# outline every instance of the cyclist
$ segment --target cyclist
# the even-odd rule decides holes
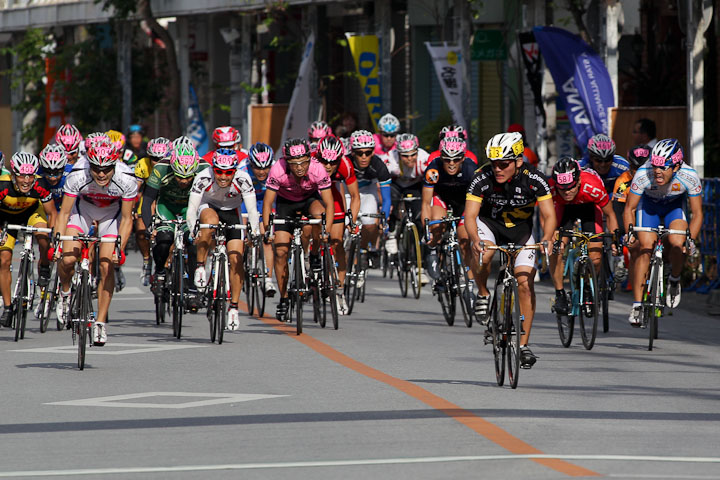
[[[467,142],[467,135],[465,129],[459,125],[449,125],[444,127],[443,127],[439,133],[439,141],[446,139],[459,137],[460,138]],[[433,161],[441,155],[440,149],[431,152],[428,159],[428,164]],[[466,150],[465,154],[467,158],[471,158],[476,165],[478,165],[478,160],[475,154],[469,150]]]
[[[374,153],[378,156],[386,163],[390,152],[396,149],[396,137],[400,131],[400,124],[398,118],[388,112],[379,119],[378,124],[379,133],[374,134],[375,142],[375,149]]]
[[[142,126],[138,124],[133,124],[128,126],[127,141],[128,149],[132,150],[133,154],[140,159],[146,158],[147,154],[147,144],[143,140],[143,136],[144,134]]]
[[[312,152],[314,153],[317,146],[321,139],[328,135],[332,134],[332,131],[330,127],[326,122],[322,121],[314,121],[310,126],[308,130],[308,139],[310,146]]]
[[[172,151],[170,158],[156,163],[146,183],[141,204],[141,216],[145,225],[151,225],[153,214],[153,204],[155,215],[162,220],[174,220],[180,218],[186,219],[191,187],[196,174],[210,167],[205,163],[200,163],[197,153],[192,146],[182,145]],[[155,245],[152,252],[155,265],[153,283],[155,292],[165,282],[166,267],[174,239],[174,228],[165,224],[155,229]],[[185,225],[185,234],[187,253],[188,277],[194,279],[197,263],[196,247],[188,241],[189,233]],[[189,309],[196,312],[198,303],[197,292],[194,284],[188,284]],[[151,141],[148,145],[149,152],[154,148]]]
[[[134,167],[139,158],[132,149],[126,147],[126,136],[117,130],[108,130],[106,133],[108,137],[115,146],[120,155],[119,160],[132,167]]]
[[[441,156],[430,163],[425,171],[424,187],[422,191],[421,219],[438,220],[448,215],[448,210],[452,209],[454,216],[463,216],[465,209],[465,196],[477,166],[470,158],[465,156],[467,148],[466,142],[458,137],[450,137],[441,141],[440,148]],[[430,227],[431,239],[427,242],[428,250],[426,258],[427,271],[431,278],[436,281],[440,278],[440,267],[438,257],[437,248],[445,228],[445,224],[438,224]],[[457,232],[462,256],[468,266],[473,259],[467,232],[462,226],[464,222],[460,220]],[[441,286],[436,284],[436,289]]]
[[[232,149],[236,152],[238,159],[238,167],[247,173],[247,160],[248,156],[246,152],[242,149],[241,136],[240,132],[232,126],[222,126],[216,128],[213,132],[212,139],[216,149]],[[212,164],[215,150],[211,150],[202,156],[202,161]],[[186,137],[181,137],[175,141],[182,139],[188,139],[182,141],[192,141]]]
[[[327,219],[334,219],[334,200],[330,190],[331,181],[322,165],[311,157],[309,145],[304,139],[289,139],[283,145],[281,158],[271,167],[266,184],[266,190],[263,205],[263,221],[265,230],[268,231],[272,205],[275,204],[277,215],[281,218],[304,216],[319,218],[324,211]],[[288,254],[293,227],[289,225],[276,225],[274,231],[273,245],[275,249],[274,262],[276,275],[280,292],[280,300],[276,312],[276,318],[281,321],[288,321],[289,300],[287,292],[288,274]],[[307,237],[310,229],[303,234]]]
[[[72,171],[73,167],[68,161],[66,151],[64,147],[58,144],[48,144],[40,153],[39,158],[40,168],[39,173],[47,184],[43,185],[51,192],[57,212],[59,212],[64,192],[64,186],[67,175]]]
[[[264,198],[267,178],[271,167],[274,163],[274,151],[270,146],[260,142],[258,142],[251,146],[248,152],[250,167],[248,172],[252,181],[256,197],[257,212],[262,212]],[[266,265],[268,274],[265,279],[265,296],[273,298],[277,290],[272,278],[274,262],[272,245],[263,243]],[[245,205],[243,203],[242,212],[247,214]],[[264,227],[261,224],[261,234],[265,233]]]
[[[10,173],[0,175],[0,225],[12,223],[41,228],[54,225],[56,213],[51,192],[40,183],[37,174],[39,166],[38,158],[28,152],[18,152],[13,155],[10,162]],[[0,293],[3,297],[4,309],[0,322],[6,327],[10,327],[12,322],[11,309],[11,272],[12,256],[18,231],[6,230],[4,238],[0,238]],[[49,278],[49,262],[48,257],[49,239],[47,234],[35,233],[40,252],[38,270],[39,284],[47,285]]]
[[[624,223],[628,228],[633,222],[640,227],[657,227],[661,224],[670,229],[685,230],[689,228],[690,234],[689,242],[690,254],[694,253],[696,239],[700,231],[703,220],[701,180],[694,168],[683,162],[683,150],[677,139],[663,139],[652,148],[650,161],[639,168],[633,179],[624,212]],[[637,242],[639,242],[639,252],[634,258],[635,275],[633,279],[633,289],[634,303],[629,319],[632,326],[639,326],[641,322],[642,291],[648,271],[650,259],[656,236],[649,232],[637,232]],[[667,307],[674,308],[679,305],[681,294],[680,277],[686,254],[684,247],[686,239],[684,235],[669,235],[667,239],[671,269],[666,299]],[[692,218],[688,224],[686,213],[686,203],[689,203]],[[636,242],[635,237],[628,239],[629,248]]]
[[[554,166],[549,184],[551,188],[559,228],[572,229],[576,220],[580,219],[583,232],[600,233],[604,231],[603,214],[607,221],[608,230],[617,233],[618,223],[601,178],[592,170],[582,170],[575,158],[563,157]],[[563,285],[563,265],[561,253],[569,240],[566,236],[560,243],[560,250],[550,255],[550,269],[555,291],[555,310],[561,314],[567,314],[569,310],[568,300]],[[597,273],[601,267],[603,240],[588,243],[588,254],[595,267]],[[613,244],[613,253],[617,253]]]
[[[83,138],[78,129],[73,124],[66,124],[61,126],[56,133],[55,139],[57,144],[63,147],[67,156],[67,164],[74,165],[77,161],[80,154],[80,147],[83,142]]]
[[[391,174],[398,175],[399,169],[392,159],[387,165],[378,156],[373,154],[375,146],[375,139],[369,131],[363,130],[356,130],[351,136],[351,155],[360,193],[361,204],[360,209],[360,214],[376,214],[378,210],[378,188],[382,201],[382,212],[388,220],[391,209],[391,193],[390,188]],[[362,229],[361,244],[363,248],[369,246],[372,256],[377,256],[376,246],[379,232],[377,219],[361,217]],[[361,276],[358,281],[360,287],[364,280]]]
[[[487,323],[489,314],[490,293],[486,287],[494,251],[483,249],[481,243],[490,244],[512,243],[522,245],[535,243],[532,233],[534,207],[537,202],[544,230],[542,241],[551,242],[557,223],[549,185],[544,175],[523,160],[524,146],[521,133],[499,133],[490,139],[486,147],[486,155],[490,162],[481,168],[475,175],[468,189],[465,207],[465,225],[476,255],[483,255],[482,267],[476,274],[479,291],[474,310],[482,323]],[[528,346],[529,338],[536,305],[534,290],[535,263],[535,251],[527,249],[518,253],[515,260],[515,272],[518,282],[521,313],[524,317],[523,327],[524,333],[521,339],[521,363],[526,368],[532,367],[537,359]]]
[[[613,189],[615,181],[621,174],[629,169],[629,164],[622,156],[615,155],[616,149],[615,143],[609,136],[602,134],[596,134],[589,139],[587,145],[587,158],[581,159],[579,163],[582,168],[591,168],[597,172],[603,181],[608,196],[612,196]]]
[[[171,152],[171,141],[163,137],[159,137],[148,141],[146,152],[148,156],[138,161],[135,165],[134,170],[138,185],[138,192],[142,195],[143,189],[154,168],[158,162],[168,157]],[[135,229],[136,241],[143,258],[143,262],[141,274],[142,285],[146,286],[150,284],[150,280],[152,268],[150,256],[150,243],[147,235],[146,224],[142,216],[142,211],[143,199],[141,195],[134,215],[135,219]],[[139,132],[135,135],[140,135]]]
[[[331,188],[334,201],[334,221],[329,230],[332,247],[337,264],[339,287],[337,295],[338,299],[338,314],[345,315],[349,310],[344,296],[343,289],[346,274],[347,264],[343,240],[343,236],[346,223],[346,207],[345,196],[339,191],[339,186],[343,181],[350,197],[350,205],[351,217],[348,223],[349,228],[356,225],[361,203],[357,179],[352,163],[343,153],[343,144],[334,135],[328,135],[319,142],[314,158],[322,163],[332,182]]]
[[[102,243],[99,248],[100,284],[98,290],[98,309],[96,322],[92,332],[94,345],[103,346],[107,340],[106,320],[115,285],[114,264],[124,262],[124,252],[132,227],[132,208],[137,195],[137,184],[131,168],[119,160],[120,154],[113,143],[101,139],[94,142],[87,152],[87,161],[83,168],[76,168],[68,175],[65,185],[65,193],[55,228],[56,234],[79,235],[88,234],[93,224],[97,223],[97,236],[114,238],[121,235],[120,258],[118,258],[114,243]],[[74,241],[65,241],[62,246],[62,255],[59,249],[55,251],[55,258],[62,258],[58,265],[58,271],[61,284],[61,295],[57,307],[58,322],[64,323],[69,309],[71,280],[75,263],[80,255],[81,243]]]
[[[187,212],[187,222],[193,239],[196,223],[217,225],[221,221],[226,224],[233,225],[242,223],[240,207],[245,202],[251,229],[250,237],[258,233],[258,215],[252,181],[248,173],[240,169],[238,156],[235,150],[221,147],[214,151],[212,159],[212,168],[207,169],[196,175],[190,194]],[[243,233],[239,230],[228,230],[226,234],[228,255],[230,264],[230,278],[231,300],[228,313],[227,328],[235,331],[240,328],[239,320],[238,303],[241,292],[244,273],[243,264]],[[198,265],[195,271],[194,282],[198,288],[205,288],[207,284],[205,264],[211,243],[214,243],[211,229],[200,229],[194,242],[197,247],[197,257]]]

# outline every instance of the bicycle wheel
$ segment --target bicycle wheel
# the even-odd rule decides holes
[[[579,324],[581,337],[584,347],[588,350],[592,349],[596,338],[598,318],[598,294],[597,279],[593,263],[588,258],[581,263],[580,272],[580,276],[581,308],[579,314]]]
[[[453,282],[456,289],[465,323],[468,328],[472,327],[474,311],[472,301],[472,292],[470,287],[469,276],[459,249],[456,245],[452,250],[453,264],[453,274],[454,278]]]
[[[27,279],[28,260],[24,256],[21,261],[17,282],[17,287],[12,302],[12,313],[15,332],[14,340],[15,342],[24,337],[23,312],[26,303],[25,298],[27,295],[28,284]]]
[[[81,280],[76,292],[77,296],[76,311],[77,315],[74,319],[74,328],[77,328],[78,366],[79,370],[84,370],[87,341],[93,341],[92,334],[88,335],[88,327],[93,324],[89,320],[91,310],[88,309],[88,303],[92,304],[88,296],[92,294],[88,291],[89,285],[89,275],[87,271],[82,271]]]
[[[310,282],[310,289],[313,306],[313,321],[320,324],[321,328],[325,328],[326,322],[326,318],[325,311],[323,307],[321,288],[320,281],[321,283],[320,275],[317,271]]]
[[[173,334],[177,339],[181,339],[182,327],[182,320],[184,311],[184,282],[183,253],[175,251],[172,267],[172,292],[171,290],[172,300]]]
[[[397,276],[402,297],[407,297],[410,278],[410,273],[409,254],[410,250],[409,245],[409,233],[408,229],[403,229],[400,234],[398,245],[397,264],[396,266],[398,275]]]
[[[255,265],[252,264],[252,250],[255,248],[252,246],[246,249],[243,256],[244,274],[243,289],[246,295],[247,311],[249,317],[253,315],[255,304],[255,295],[256,281],[254,269]]]
[[[647,322],[649,338],[648,350],[652,351],[654,341],[657,337],[658,320],[657,307],[660,299],[659,290],[659,286],[662,279],[659,278],[659,269],[657,263],[653,257],[650,267],[650,280],[648,284],[648,290],[646,295],[647,300],[643,305],[643,314]]]
[[[523,328],[521,322],[521,318],[519,304],[518,285],[516,279],[512,279],[510,286],[506,289],[505,296],[505,329],[508,346],[507,358],[508,370],[508,378],[511,388],[517,388],[519,376],[520,362],[520,342]]]
[[[442,312],[448,326],[454,326],[455,313],[456,311],[455,297],[452,293],[452,284],[449,276],[450,272],[450,268],[446,259],[447,258],[443,252],[440,252],[442,269],[440,280],[436,283],[436,289],[439,301],[441,305]]]
[[[603,260],[602,267],[598,275],[599,297],[599,305],[601,309],[602,317],[602,325],[603,333],[607,333],[609,330],[609,302],[611,289],[614,288],[610,285],[609,274],[609,264],[607,256],[604,252],[603,255]]]
[[[217,264],[216,274],[218,275],[218,285],[215,302],[214,315],[214,321],[216,329],[216,336],[218,345],[222,344],[226,322],[227,308],[227,290],[226,285],[225,270],[223,267],[227,261],[227,259],[221,256]]]
[[[157,281],[154,294],[155,306],[156,325],[160,325],[161,323],[165,323],[165,313],[167,308],[165,290],[167,286],[163,283],[161,286]]]
[[[420,297],[422,286],[421,280],[422,270],[422,257],[419,239],[419,235],[415,224],[410,224],[409,235],[409,243],[408,258],[410,270],[409,274],[414,296],[416,300]]]
[[[258,318],[262,318],[264,314],[266,302],[265,290],[266,274],[266,270],[264,252],[264,248],[261,246],[257,248],[255,272],[256,272],[255,285],[255,302]]]
[[[53,298],[58,287],[58,279],[56,263],[52,262],[50,266],[50,283],[41,289],[40,298],[40,303],[38,307],[39,316],[38,317],[40,324],[40,333],[46,333],[52,309]]]
[[[357,293],[357,286],[359,267],[359,240],[356,236],[351,242],[348,251],[346,277],[344,286],[344,290],[346,301],[348,308],[348,316],[352,313]]]
[[[556,312],[556,318],[560,340],[563,347],[568,348],[571,344],[574,332],[574,323],[575,317],[573,314],[574,310],[575,298],[576,292],[580,289],[576,282],[577,277],[573,272],[571,267],[569,276],[570,288],[569,298],[567,300],[569,310],[568,314],[563,314]]]
[[[215,300],[213,297],[212,289],[207,286],[205,288],[205,293],[207,309],[206,314],[207,319],[210,330],[210,339],[211,343],[214,343],[216,339],[215,309]]]
[[[492,338],[492,342],[496,379],[498,386],[503,386],[505,377],[506,351],[507,346],[505,337],[502,330],[501,318],[504,301],[502,297],[503,288],[501,284],[497,284],[492,299],[490,314],[490,321],[489,328]]]
[[[295,301],[296,331],[297,335],[302,334],[303,324],[303,306],[305,282],[302,265],[303,259],[303,252],[301,247],[295,247],[293,265],[296,288],[294,294],[296,299]]]
[[[323,249],[323,258],[322,287],[321,293],[323,301],[323,314],[324,318],[328,308],[329,308],[334,329],[337,330],[339,327],[339,317],[337,301],[337,292],[339,283],[338,279],[336,263],[331,249],[329,245],[325,245]]]

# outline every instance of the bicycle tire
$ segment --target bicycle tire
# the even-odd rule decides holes
[[[422,273],[422,257],[419,239],[419,236],[416,225],[411,223],[410,228],[411,235],[410,238],[410,245],[411,249],[409,254],[410,266],[410,277],[414,298],[419,300],[422,288],[422,283],[421,279]]]
[[[213,296],[212,290],[208,285],[205,288],[206,303],[207,307],[206,314],[210,331],[210,340],[213,344],[216,340],[216,336],[215,311],[215,300]]]
[[[655,259],[653,257],[650,267],[650,281],[648,285],[647,300],[647,305],[643,305],[643,314],[647,315],[648,337],[649,335],[648,351],[652,351],[654,341],[657,337],[657,330],[658,326],[657,315],[657,305],[659,296],[658,291],[659,277],[659,273]]]
[[[452,288],[451,282],[448,280],[447,273],[449,270],[446,259],[446,256],[441,250],[440,255],[442,256],[441,261],[442,268],[441,277],[437,284],[441,286],[441,288],[437,290],[438,300],[440,303],[443,316],[449,326],[453,326],[454,324],[456,310],[455,297],[451,292]]]
[[[252,255],[251,251],[255,247],[251,245],[250,248],[246,249],[243,256],[244,276],[243,289],[246,295],[247,310],[248,316],[252,316],[255,308],[255,296],[256,278],[254,278],[254,265],[251,264]]]
[[[40,332],[44,334],[47,330],[51,313],[52,298],[57,287],[58,280],[56,263],[52,262],[50,266],[50,280],[48,284],[40,290],[40,299],[39,312]]]
[[[352,313],[357,292],[357,287],[359,264],[359,253],[358,249],[359,245],[359,237],[355,237],[351,242],[348,251],[345,285],[344,285],[346,302],[348,307],[348,316]]]
[[[326,313],[324,308],[322,304],[322,295],[320,289],[320,280],[318,276],[312,280],[310,288],[313,306],[313,318],[314,322],[320,324],[321,328],[325,328],[326,322]]]
[[[298,335],[302,334],[303,326],[303,292],[305,280],[302,273],[303,252],[301,247],[294,247],[293,262],[293,266],[295,281],[295,289],[294,293],[295,299],[296,333]]]
[[[87,303],[86,299],[89,280],[89,275],[87,271],[82,271],[81,280],[77,292],[78,298],[76,308],[77,318],[74,318],[74,324],[77,329],[78,365],[79,370],[84,370],[87,341],[93,341],[92,334],[88,335],[88,319],[89,313],[87,310]]]
[[[15,330],[14,341],[16,342],[24,336],[24,331],[21,336],[21,331],[23,330],[22,311],[27,288],[27,258],[23,257],[20,264],[19,273],[17,280],[17,288],[15,292],[15,295],[12,300],[12,307],[13,325]]]
[[[602,327],[603,333],[607,333],[609,330],[609,301],[611,288],[608,274],[609,268],[609,263],[607,254],[603,251],[603,262],[601,266],[598,282],[600,297],[599,301],[602,314]]]
[[[257,249],[258,251],[256,257],[256,271],[257,273],[255,295],[256,295],[255,301],[258,318],[262,318],[264,315],[266,303],[265,287],[266,277],[266,271],[264,249],[262,245]]]
[[[216,275],[218,275],[218,287],[216,295],[214,312],[216,331],[217,344],[219,345],[223,342],[227,311],[227,296],[226,279],[224,274],[225,270],[223,266],[227,263],[227,259],[221,256],[217,264]]]
[[[570,298],[567,299],[568,307],[570,311],[566,314],[561,314],[556,311],[556,319],[561,345],[566,348],[570,346],[573,338],[574,330],[574,323],[575,317],[572,313],[574,310],[574,292],[579,288],[576,282],[577,277],[571,268],[569,277],[570,287]]]
[[[513,278],[509,287],[510,293],[506,292],[505,297],[506,308],[505,313],[505,319],[506,333],[508,340],[508,352],[507,356],[508,372],[508,380],[512,389],[516,389],[519,381],[520,361],[520,343],[523,329],[522,324],[523,317],[520,313],[518,287],[517,280]]]
[[[583,284],[581,290],[584,298],[581,298],[581,310],[579,314],[579,324],[582,343],[587,350],[591,350],[595,341],[597,332],[598,316],[598,301],[597,278],[594,265],[588,258],[581,265],[580,277]],[[586,315],[587,310],[586,301],[588,294],[591,304],[591,316]]]
[[[182,334],[182,322],[184,310],[184,270],[183,266],[184,260],[182,252],[175,251],[172,267],[172,299],[173,335],[179,340]]]
[[[454,260],[453,265],[454,284],[458,295],[465,324],[468,328],[472,328],[474,312],[472,302],[472,293],[470,289],[469,277],[459,248],[455,246],[452,251],[452,256]]]
[[[324,263],[323,274],[323,278],[324,290],[323,299],[327,299],[330,309],[333,327],[336,331],[339,327],[339,315],[337,301],[337,292],[339,283],[336,264],[331,249],[329,245],[325,245],[323,252],[323,259]]]
[[[398,255],[397,266],[398,280],[402,297],[407,297],[410,279],[410,275],[409,254],[410,250],[409,243],[409,236],[408,229],[403,229],[400,235],[400,238],[398,244]]]
[[[503,301],[502,295],[503,287],[501,284],[496,284],[495,291],[492,300],[490,314],[490,322],[489,327],[492,338],[492,344],[497,386],[503,386],[505,378],[506,352],[507,344],[503,333],[501,329],[500,316],[501,315],[499,311],[502,307]]]

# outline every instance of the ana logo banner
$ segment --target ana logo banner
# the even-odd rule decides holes
[[[357,70],[360,77],[360,83],[364,93],[369,113],[375,130],[377,130],[377,123],[382,115],[381,92],[381,87],[379,81],[379,66],[380,62],[379,51],[379,41],[376,35],[353,35],[346,33],[348,42],[354,61]]]

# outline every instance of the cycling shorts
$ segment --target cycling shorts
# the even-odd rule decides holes
[[[636,212],[636,225],[640,227],[646,227],[655,228],[662,224],[667,227],[675,220],[682,220],[687,222],[686,211],[686,201],[685,196],[679,196],[676,200],[666,203],[655,202],[648,197],[643,195],[640,200]]]
[[[502,231],[491,224],[487,224],[478,217],[477,223],[478,229],[478,233],[480,240],[486,241],[496,245],[512,243],[516,245],[526,245],[536,243],[533,237],[532,233],[522,233],[516,238],[511,235],[507,235],[510,231],[506,229]],[[524,266],[536,268],[536,250],[524,249],[517,254],[515,261],[515,267]]]
[[[118,235],[118,219],[121,214],[121,208],[114,207],[110,207],[102,209],[94,206],[90,208],[85,208],[88,203],[78,200],[75,203],[66,228],[73,228],[81,234],[89,234],[91,228],[96,221],[98,225],[97,232],[98,236],[116,238]]]
[[[604,232],[602,210],[596,204],[588,203],[583,204],[568,204],[564,206],[563,215],[559,222],[559,228],[569,229],[573,229],[575,220],[580,218],[582,226],[582,232],[600,233]]]
[[[350,204],[349,195],[344,195],[333,185],[331,189],[334,201],[334,219],[333,224],[344,224],[345,222],[346,210]]]
[[[431,201],[431,206],[438,206],[442,208],[446,211],[449,209],[447,203],[438,196],[434,195]],[[453,208],[453,215],[458,217],[458,212],[463,212],[459,216],[464,217],[464,205],[461,206],[457,205],[451,205]],[[458,227],[464,225],[464,219],[458,223]]]
[[[239,208],[228,210],[224,210],[207,203],[203,203],[198,207],[198,220],[199,218],[202,211],[209,208],[216,212],[218,217],[219,221],[228,225],[234,225],[243,223],[240,210]],[[232,240],[243,240],[245,235],[243,230],[231,229],[233,230],[227,230],[226,235],[226,239],[228,242]],[[203,223],[199,221],[199,219],[197,223]]]
[[[38,202],[38,207],[34,210],[27,211],[14,215],[5,214],[5,213],[0,214],[0,223],[6,222],[10,224],[25,225],[33,227],[43,223],[47,224],[47,218],[42,203]],[[6,235],[5,242],[0,245],[0,251],[7,250],[13,251],[16,242],[16,238],[18,234],[18,230],[7,230]]]
[[[372,194],[360,192],[360,198],[361,202],[360,207],[359,214],[378,214],[378,205],[377,196]],[[378,218],[366,217],[362,217],[361,215],[360,220],[363,225],[377,224]]]
[[[311,196],[301,201],[294,201],[286,199],[278,195],[276,198],[276,205],[277,217],[282,218],[286,218],[311,217],[310,208],[315,201],[322,202],[317,196]],[[275,231],[282,231],[291,233],[293,230],[293,226],[288,224],[278,224],[274,226]]]

